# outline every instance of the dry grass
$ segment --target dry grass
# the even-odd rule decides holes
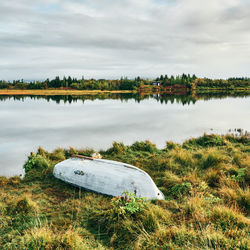
[[[105,90],[104,91],[100,90],[70,90],[56,89],[36,90],[27,90],[9,89],[0,89],[0,95],[43,95],[47,96],[52,95],[79,95],[77,96],[84,95],[94,95],[104,93],[132,93],[135,91],[123,90],[115,90],[111,91]]]
[[[122,209],[116,199],[76,188],[55,179],[52,174],[54,164],[76,153],[88,156],[93,150],[62,149],[60,148],[50,153],[39,147],[37,154],[32,154],[26,164],[26,176],[22,181],[17,176],[9,179],[0,177],[0,249],[7,249],[212,249],[250,249],[248,238],[250,227],[249,217],[250,211],[249,170],[249,138],[241,138],[210,136],[206,136],[190,140],[181,145],[172,143],[162,150],[157,149],[154,144],[147,142],[137,142],[130,146],[126,146],[120,143],[115,143],[109,150],[100,152],[104,158],[122,161],[135,165],[148,172],[165,195],[166,200],[140,203],[141,208],[132,213],[127,212]],[[135,202],[134,206],[140,206]]]

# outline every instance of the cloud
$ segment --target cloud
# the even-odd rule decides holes
[[[0,78],[9,80],[17,78],[32,79],[41,79],[49,77],[68,75],[79,77],[83,75],[87,77],[105,78],[114,78],[122,76],[133,77],[139,75],[147,77],[154,77],[160,74],[168,74],[195,73],[201,76],[214,77],[249,76],[248,66],[250,65],[250,38],[249,29],[250,24],[249,1],[243,0],[212,0],[206,3],[198,0],[170,0],[166,1],[154,0],[83,0],[48,0],[42,1],[18,0],[0,2]]]

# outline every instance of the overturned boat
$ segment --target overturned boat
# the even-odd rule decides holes
[[[164,195],[162,193],[157,187],[149,175],[144,171],[134,166],[116,161],[100,159],[94,159],[94,158],[77,155],[73,155],[72,158],[63,161],[55,165],[53,173],[56,178],[76,186],[89,190],[100,193],[113,196],[121,196],[123,192],[127,191],[136,194],[137,197],[144,197],[148,199],[164,199]]]

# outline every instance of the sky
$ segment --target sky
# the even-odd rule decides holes
[[[250,76],[250,0],[211,0],[207,1],[197,0],[13,0],[9,1],[0,1],[0,79],[10,80],[19,79],[36,80],[70,75],[74,77],[97,78],[107,78],[112,79],[124,76],[132,78],[138,75],[147,78],[153,78],[162,74],[175,75],[185,73],[195,74],[200,77],[223,78],[238,76]]]

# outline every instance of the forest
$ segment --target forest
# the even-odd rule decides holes
[[[65,89],[90,90],[131,90],[138,91],[143,88],[148,86],[159,90],[163,90],[167,88],[184,88],[189,90],[210,89],[226,89],[245,88],[249,88],[250,84],[250,78],[244,77],[237,78],[219,79],[199,78],[195,75],[185,74],[180,75],[174,76],[162,75],[154,79],[148,79],[139,77],[139,76],[133,79],[130,79],[126,77],[122,77],[119,79],[112,80],[106,79],[86,79],[83,77],[80,79],[75,78],[70,76],[61,78],[57,76],[53,79],[48,79],[41,81],[34,81],[16,80],[10,81],[0,80],[0,89],[56,89],[60,88]]]

